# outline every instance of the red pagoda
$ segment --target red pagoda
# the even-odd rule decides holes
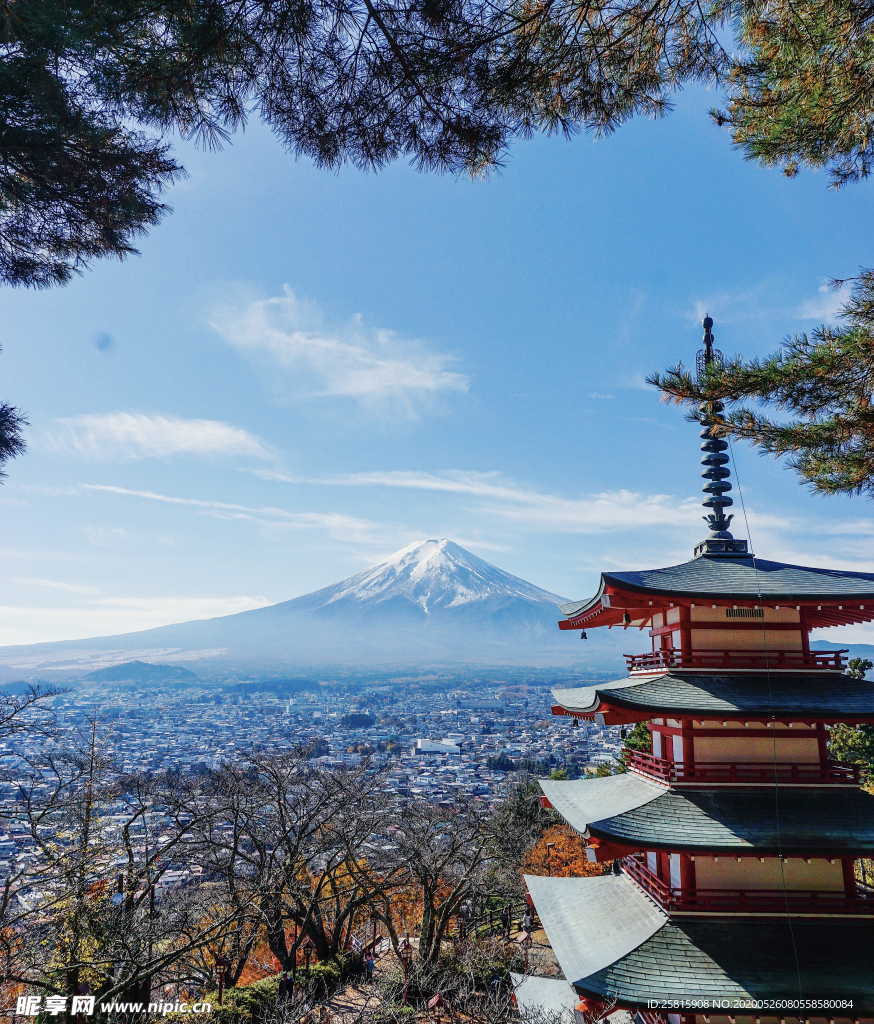
[[[630,752],[626,772],[602,778],[541,782],[545,800],[586,840],[591,860],[613,861],[606,874],[582,878],[527,877],[528,890],[566,979],[585,1002],[635,1011],[646,1024],[804,1019],[874,1021],[874,889],[864,881],[861,860],[874,856],[874,796],[861,789],[857,766],[836,761],[828,753],[828,725],[874,723],[874,684],[845,674],[845,651],[811,649],[811,629],[874,620],[874,575],[792,565],[758,558],[731,531],[728,445],[713,430],[717,403],[700,409],[708,533],[688,562],[664,568],[604,574],[592,598],[563,607],[562,630],[586,630],[606,626],[649,631],[651,650],[626,656],[627,678],[554,693],[553,713],[613,725],[646,722],[652,739],[651,753]],[[709,317],[698,369],[721,357],[714,347]]]

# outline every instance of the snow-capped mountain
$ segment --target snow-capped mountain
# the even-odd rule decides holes
[[[565,599],[494,566],[454,542],[445,539],[422,541],[405,547],[380,564],[318,591],[275,605],[213,619],[187,622],[119,636],[0,649],[0,666],[73,671],[78,666],[91,668],[132,660],[198,661],[277,666],[482,663],[529,665],[567,664],[614,650],[616,644],[596,641],[583,650],[557,628],[558,606]]]
[[[368,611],[382,608],[386,605],[404,602],[428,615],[466,606],[482,606],[484,602],[491,607],[500,602],[523,601],[545,606],[555,619],[557,605],[564,599],[525,581],[494,566],[452,541],[432,539],[412,544],[400,550],[381,563],[338,583],[288,603],[323,611],[347,610],[360,612],[363,606],[369,606]]]

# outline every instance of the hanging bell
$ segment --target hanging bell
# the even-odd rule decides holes
[[[585,630],[580,632],[580,639],[582,640],[586,640],[587,638],[587,633]]]

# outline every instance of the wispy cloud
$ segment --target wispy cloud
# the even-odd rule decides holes
[[[153,596],[121,595],[92,598],[60,606],[27,606],[19,604],[0,607],[0,644],[24,644],[51,640],[66,640],[131,632],[184,621],[217,617],[258,608],[270,603],[269,599],[261,595],[187,596],[174,594]]]
[[[766,319],[776,315],[783,315],[785,311],[768,301],[774,289],[773,282],[762,281],[753,287],[731,291],[726,290],[712,293],[693,300],[687,308],[684,319],[699,326],[705,316],[710,315],[716,322],[717,334],[720,324],[736,323]]]
[[[827,282],[823,282],[819,287],[817,295],[802,302],[796,311],[797,318],[804,319],[832,321],[836,320],[841,310],[850,298],[852,287],[851,282],[845,282],[836,288]]]
[[[93,484],[82,484],[83,490],[196,509],[212,517],[231,520],[246,520],[266,527],[290,529],[323,529],[336,539],[358,542],[370,540],[383,527],[375,522],[337,513],[309,512],[291,512],[282,508],[267,506],[251,506],[214,500],[183,497],[111,485]]]
[[[53,590],[78,595],[95,595],[100,592],[97,588],[81,584],[77,584],[56,580],[32,577],[14,577],[10,582],[18,586],[29,586]]]
[[[480,508],[488,514],[522,525],[543,527],[564,532],[596,533],[639,528],[642,522],[669,527],[689,525],[700,521],[700,499],[691,497],[682,499],[666,494],[646,494],[630,490],[603,491],[576,498],[569,498],[530,488],[505,479],[499,473],[457,470],[448,470],[440,473],[413,471],[385,471],[353,473],[321,477],[300,477],[269,470],[258,470],[257,476],[278,481],[352,487],[386,487],[459,494],[484,500]]]
[[[187,419],[174,416],[119,411],[105,414],[90,414],[58,419],[56,428],[48,434],[47,443],[50,448],[97,459],[129,459],[160,458],[183,454],[201,456],[243,456],[260,459],[272,458],[272,454],[266,444],[248,431],[221,421],[206,419]]]
[[[411,416],[419,413],[427,399],[448,392],[468,391],[469,378],[455,369],[455,357],[435,350],[423,340],[404,337],[390,329],[369,325],[360,314],[345,322],[334,322],[316,305],[301,298],[286,286],[281,295],[214,309],[209,319],[210,325],[234,348],[263,358],[286,372],[286,385],[297,394],[344,397],[368,406],[389,402]]]

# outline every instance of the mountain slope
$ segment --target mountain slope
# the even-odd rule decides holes
[[[207,660],[253,665],[349,665],[449,663],[530,664],[562,664],[609,652],[613,662],[620,639],[606,636],[595,639],[583,650],[556,627],[562,598],[494,566],[454,542],[445,540],[426,540],[401,549],[385,561],[336,584],[286,602],[219,618],[182,623],[119,636],[0,649],[0,664],[34,668],[83,666],[138,659]]]

